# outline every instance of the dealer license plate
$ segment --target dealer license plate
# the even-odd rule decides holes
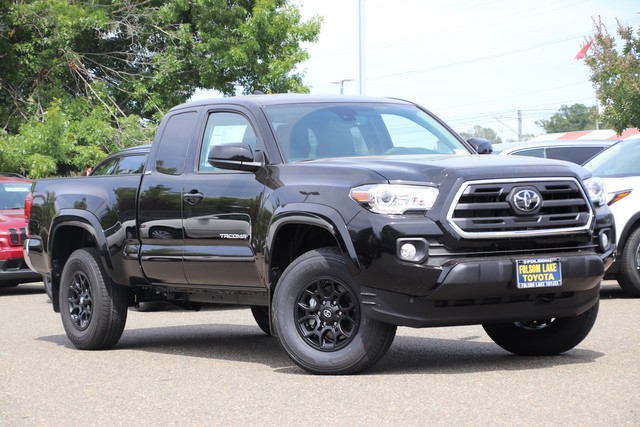
[[[535,288],[561,286],[561,264],[559,259],[527,259],[523,260],[516,260],[516,265],[517,287],[521,289],[528,288]]]

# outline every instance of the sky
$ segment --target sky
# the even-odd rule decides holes
[[[595,30],[594,19],[600,19],[611,34],[616,34],[617,20],[636,29],[640,28],[640,0],[539,0],[533,1],[491,0],[364,0],[363,95],[405,98],[420,104],[440,117],[458,132],[467,132],[477,125],[495,130],[503,141],[517,140],[520,122],[522,134],[540,135],[545,131],[534,122],[549,118],[564,105],[568,106],[578,103],[590,106],[596,105],[596,97],[589,71],[583,60],[576,60],[575,56]],[[299,5],[304,20],[318,14],[324,18],[318,42],[304,45],[311,57],[299,67],[305,72],[304,81],[314,93],[340,93],[340,79],[345,94],[360,94],[359,41],[359,0],[304,0]]]

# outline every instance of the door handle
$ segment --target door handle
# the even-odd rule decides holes
[[[198,191],[196,190],[191,190],[191,191],[187,193],[183,193],[183,198],[185,202],[191,205],[195,205],[199,203],[204,197],[204,195]]]

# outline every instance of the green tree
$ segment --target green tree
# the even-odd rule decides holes
[[[636,128],[640,126],[640,27],[636,32],[629,26],[624,26],[618,22],[617,33],[622,41],[621,49],[617,47],[615,37],[610,34],[599,19],[595,24],[596,30],[592,43],[585,60],[591,72],[591,80],[595,86],[598,98],[602,108],[601,115],[603,120],[619,133],[628,128]]]
[[[460,132],[460,134],[463,138],[468,139],[473,137],[477,137],[486,139],[492,142],[492,144],[498,144],[502,143],[502,140],[493,129],[489,128],[482,127],[476,124],[473,129],[466,132]]]
[[[595,107],[588,107],[583,104],[574,104],[571,106],[562,105],[559,111],[551,116],[548,120],[539,120],[534,123],[543,128],[548,133],[576,131],[591,129],[596,129],[597,112]]]
[[[309,56],[300,44],[317,40],[320,26],[319,17],[303,22],[299,10],[287,0],[111,0],[0,0],[0,170],[15,170],[34,177],[79,173],[111,151],[150,141],[160,118],[172,106],[185,101],[199,88],[215,89],[226,95],[234,94],[239,86],[245,94],[258,90],[265,92],[308,92],[296,67]]]

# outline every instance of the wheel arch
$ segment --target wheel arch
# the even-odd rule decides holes
[[[59,307],[57,295],[59,288],[62,271],[68,259],[75,250],[87,247],[95,247],[98,251],[103,268],[111,277],[113,269],[113,264],[108,249],[107,239],[102,231],[102,226],[94,215],[86,210],[63,210],[52,220],[47,247],[52,284],[54,310],[58,313]]]
[[[352,241],[349,235],[346,223],[337,211],[327,206],[305,203],[303,204],[289,204],[276,210],[272,218],[265,244],[265,263],[270,290],[273,291],[279,277],[294,259],[311,250],[329,246],[336,246],[342,252],[350,272],[355,275],[360,271],[361,267]]]

